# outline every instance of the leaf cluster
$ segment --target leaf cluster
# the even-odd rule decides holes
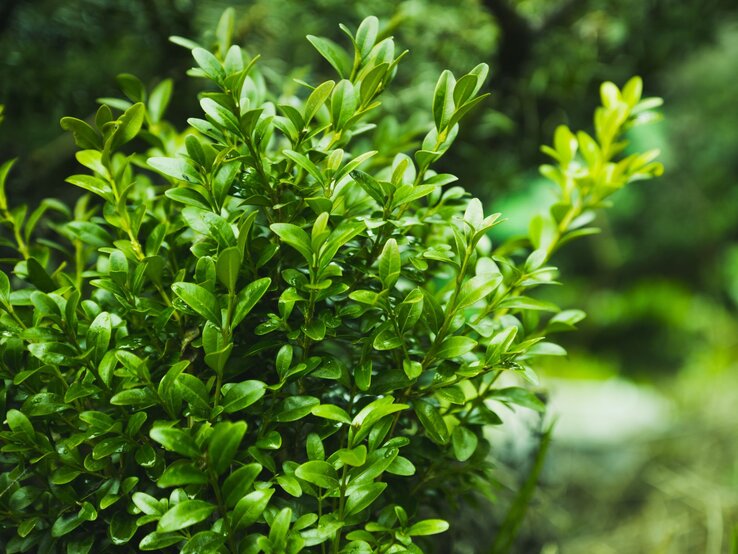
[[[175,36],[172,41],[191,50],[196,66],[189,73],[207,84],[199,99],[202,113],[181,133],[164,119],[173,84],[164,80],[149,92],[133,75],[118,77],[126,99],[105,99],[92,124],[70,117],[61,120],[80,148],[76,158],[86,171],[67,180],[86,192],[72,209],[49,199],[33,211],[9,205],[3,188],[12,162],[0,166],[0,215],[8,272],[0,272],[0,368],[5,425],[0,433],[0,536],[8,552],[179,551],[186,552],[420,552],[433,546],[423,538],[448,530],[454,503],[473,491],[491,491],[486,426],[502,423],[495,410],[506,404],[543,411],[545,405],[526,383],[537,382],[531,363],[539,356],[565,354],[548,336],[574,327],[584,314],[561,310],[528,294],[534,287],[555,283],[556,270],[548,261],[559,245],[593,231],[587,225],[614,189],[661,171],[653,153],[622,156],[624,129],[645,119],[655,101],[641,100],[640,79],[631,80],[622,90],[607,82],[595,120],[595,136],[558,129],[553,146],[544,148],[556,163],[541,170],[558,185],[559,203],[531,223],[530,235],[493,247],[487,233],[502,220],[433,167],[454,142],[461,119],[480,103],[488,68],[483,63],[459,78],[447,71],[440,76],[432,97],[433,126],[414,148],[388,157],[354,149],[356,135],[372,135],[382,93],[390,84],[402,57],[391,38],[380,39],[378,19],[369,17],[349,37],[350,51],[327,39],[307,38],[335,69],[338,77],[291,94],[269,87],[256,62],[231,42],[234,13],[225,11],[211,49]],[[504,373],[516,384],[496,384]]]

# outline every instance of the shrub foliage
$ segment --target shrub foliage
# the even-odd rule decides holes
[[[531,222],[529,235],[493,247],[488,232],[502,220],[454,184],[455,177],[432,169],[454,141],[460,120],[482,101],[487,68],[483,63],[459,78],[444,71],[431,97],[434,127],[412,148],[400,129],[383,127],[378,99],[391,82],[401,58],[391,38],[378,39],[378,20],[368,17],[350,37],[352,54],[328,39],[307,38],[338,73],[337,81],[279,89],[238,46],[230,46],[231,12],[225,12],[212,51],[175,36],[174,41],[190,49],[197,65],[190,73],[208,83],[199,100],[203,113],[181,134],[163,119],[173,86],[165,80],[149,91],[132,75],[118,78],[127,100],[105,100],[92,124],[68,116],[60,123],[74,135],[83,172],[67,180],[86,191],[73,208],[49,199],[29,214],[25,206],[12,206],[4,191],[12,161],[0,166],[0,211],[5,272],[0,272],[0,365],[4,426],[0,436],[0,539],[7,552],[177,551],[188,552],[418,552],[434,548],[424,537],[446,531],[456,503],[467,491],[490,491],[489,444],[483,427],[502,423],[495,410],[503,404],[543,410],[543,403],[524,383],[537,380],[530,363],[538,356],[564,354],[547,336],[572,328],[584,316],[529,296],[531,289],[556,282],[550,256],[567,241],[592,233],[593,212],[626,183],[659,173],[655,152],[624,154],[623,131],[647,119],[656,99],[641,100],[641,81],[633,78],[621,91],[610,82],[602,86],[603,106],[596,110],[594,136],[559,127],[542,172],[556,184],[557,203]],[[396,151],[389,158],[366,146],[373,141]],[[497,385],[503,373],[519,382]]]

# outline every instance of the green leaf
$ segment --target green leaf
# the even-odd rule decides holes
[[[0,269],[0,303],[6,307],[10,306],[10,283],[9,279],[5,273]]]
[[[498,304],[499,309],[522,310],[534,310],[554,312],[559,312],[559,307],[552,303],[524,296],[513,296],[506,298]]]
[[[453,95],[455,80],[452,73],[448,70],[444,70],[439,78],[434,91],[433,98],[433,106],[432,111],[436,128],[440,132],[444,130],[451,118],[454,108],[454,99]]]
[[[194,283],[182,282],[177,282],[172,284],[172,289],[176,295],[182,299],[187,305],[204,318],[220,327],[221,319],[219,306],[217,298],[209,291],[203,287]]]
[[[225,479],[222,489],[225,495],[225,500],[226,506],[231,507],[235,506],[239,500],[245,496],[252,487],[253,482],[263,469],[261,465],[257,463],[252,463],[243,466],[235,470]]]
[[[51,292],[57,289],[57,285],[41,264],[35,258],[31,257],[26,260],[26,264],[28,273],[28,279],[35,287],[44,292]]]
[[[178,531],[201,522],[208,518],[215,509],[214,505],[208,502],[199,500],[184,500],[167,511],[160,519],[157,526],[157,532],[164,533]]]
[[[135,518],[132,517],[122,512],[117,512],[111,519],[109,527],[109,532],[112,543],[117,546],[127,544],[133,537],[138,529]]]
[[[262,489],[251,492],[239,500],[232,513],[232,523],[233,529],[244,529],[256,522],[265,510],[271,497],[274,493],[274,489]]]
[[[355,42],[361,58],[366,58],[369,53],[374,46],[378,35],[379,22],[376,16],[369,16],[362,21],[357,30],[355,38]]]
[[[456,302],[456,308],[461,309],[470,306],[483,299],[490,294],[495,291],[502,281],[502,275],[479,275],[465,282],[460,289]]]
[[[223,58],[231,45],[235,24],[235,11],[233,7],[229,7],[224,10],[218,22],[215,33],[218,43],[218,51]]]
[[[509,387],[501,389],[494,390],[490,393],[489,398],[507,403],[515,404],[527,408],[540,412],[545,412],[545,404],[534,394],[530,391],[521,387]]]
[[[325,186],[325,179],[323,174],[319,168],[305,155],[291,150],[286,150],[282,152],[286,157],[296,163],[301,168],[308,172],[316,181],[321,186]]]
[[[332,465],[324,461],[317,460],[313,460],[300,465],[295,471],[295,475],[301,479],[324,489],[333,490],[339,487],[338,474]]]
[[[149,436],[168,450],[175,452],[187,457],[194,458],[200,456],[200,450],[194,440],[189,433],[181,429],[165,427],[154,427],[149,431]]]
[[[306,125],[310,122],[324,104],[330,95],[335,85],[334,81],[330,80],[322,83],[312,91],[308,98],[305,102],[304,107],[303,118]]]
[[[15,409],[10,409],[6,414],[6,419],[9,426],[13,432],[25,435],[29,439],[33,439],[35,435],[32,423],[24,413]]]
[[[93,321],[90,325],[87,332],[87,347],[92,350],[93,359],[99,362],[109,347],[112,330],[112,321],[109,312],[101,312]]]
[[[223,250],[219,253],[216,265],[216,274],[223,285],[230,291],[234,292],[241,264],[241,256],[239,248],[236,245]]]
[[[51,531],[51,535],[56,538],[67,534],[85,522],[93,521],[97,519],[98,513],[94,506],[89,502],[83,502],[78,514],[69,518],[65,518],[61,515],[55,522]]]
[[[258,401],[265,394],[266,384],[260,381],[254,380],[248,380],[230,386],[226,389],[223,400],[223,408],[226,413],[233,413],[244,409]]]
[[[216,475],[220,475],[228,469],[236,453],[246,431],[247,425],[243,420],[235,423],[229,422],[221,422],[215,425],[209,439],[208,452],[208,464],[211,469]]]
[[[67,466],[63,466],[56,469],[52,474],[49,479],[50,482],[55,485],[61,485],[66,484],[72,482],[75,478],[79,476],[81,472],[73,468]]]
[[[193,184],[197,184],[201,183],[202,179],[198,172],[197,168],[189,161],[182,158],[156,157],[151,157],[147,159],[147,163],[150,167],[164,175]]]
[[[76,353],[71,346],[65,343],[57,342],[44,342],[40,343],[33,343],[28,345],[28,349],[31,354],[46,364],[67,366],[73,364]]]
[[[407,531],[407,535],[412,536],[421,536],[432,535],[442,533],[449,529],[449,523],[440,519],[429,519],[427,520],[423,520],[412,525]]]
[[[401,261],[399,248],[395,239],[389,239],[386,243],[379,257],[379,276],[384,288],[391,289],[395,284],[399,278],[401,271]]]
[[[345,79],[340,81],[332,91],[331,100],[331,114],[333,125],[336,130],[342,130],[355,113],[357,103],[357,95],[353,85],[349,80]]]
[[[311,35],[307,35],[307,39],[316,49],[336,70],[341,78],[347,78],[351,71],[352,63],[347,53],[336,43],[329,39]]]
[[[102,140],[99,134],[87,123],[79,119],[72,117],[63,117],[60,122],[62,129],[72,132],[73,138],[77,146],[83,149],[89,149],[98,150],[102,149]]]
[[[190,485],[204,484],[208,482],[208,476],[193,463],[186,460],[177,460],[166,468],[157,481],[157,485],[162,488],[183,486]]]
[[[100,178],[90,175],[82,175],[74,175],[65,179],[65,181],[93,193],[110,202],[114,202],[114,198],[112,190],[108,184]]]
[[[122,92],[133,102],[141,102],[145,99],[146,93],[144,85],[139,78],[134,75],[126,73],[123,73],[116,76],[116,81]]]
[[[310,238],[304,230],[294,224],[284,223],[276,223],[270,225],[270,229],[279,236],[281,240],[296,249],[301,254],[308,264],[312,264],[313,255]]]
[[[449,439],[449,433],[446,424],[437,408],[432,404],[425,400],[416,400],[413,404],[416,413],[429,438],[438,444],[446,444]]]
[[[113,241],[108,232],[101,226],[90,222],[82,221],[73,221],[64,226],[70,231],[81,241],[93,246],[100,247],[110,247]]]
[[[387,483],[380,482],[359,485],[351,488],[346,501],[345,512],[346,517],[357,514],[371,505],[387,487]]]
[[[136,507],[142,512],[147,515],[159,515],[163,513],[159,501],[152,496],[142,492],[137,492],[132,495],[131,499]]]
[[[415,475],[416,469],[413,463],[408,459],[398,455],[387,468],[386,471],[391,474],[395,475],[406,476],[410,476]]]
[[[311,396],[290,396],[281,405],[274,419],[279,422],[287,422],[296,421],[303,418],[311,413],[312,408],[320,403],[319,399]]]
[[[476,450],[478,443],[478,439],[475,434],[465,427],[461,425],[455,427],[451,437],[454,454],[457,460],[461,462],[464,462],[470,458]]]
[[[162,119],[170,100],[173,88],[173,81],[170,79],[165,79],[158,84],[152,91],[148,101],[148,112],[151,119],[152,123],[158,123]]]
[[[207,199],[200,193],[193,189],[181,187],[179,188],[166,189],[164,193],[167,198],[186,205],[195,207],[206,210],[211,209]]]
[[[219,82],[225,77],[225,71],[222,65],[214,55],[208,51],[202,48],[197,47],[192,50],[193,58],[209,78],[214,81]]]
[[[136,137],[140,130],[144,121],[145,107],[143,103],[138,102],[126,110],[118,120],[116,129],[107,142],[106,147],[113,151],[119,148]]]
[[[211,98],[206,98],[200,99],[200,104],[204,112],[219,126],[233,133],[240,135],[241,133],[240,124],[238,118],[228,109]]]
[[[321,418],[340,422],[349,424],[351,423],[351,419],[347,413],[341,408],[337,406],[329,404],[323,404],[314,407],[311,409],[311,413],[316,416]]]
[[[440,359],[449,359],[461,356],[473,350],[476,346],[477,342],[469,337],[463,336],[453,336],[446,338],[436,352],[436,357]]]
[[[408,404],[394,403],[393,396],[386,396],[373,401],[360,410],[353,419],[351,424],[353,437],[349,441],[350,446],[360,443],[364,437],[368,435],[371,430],[372,426],[386,416],[409,408]]]
[[[367,449],[365,445],[362,444],[352,449],[346,449],[346,448],[339,450],[331,456],[331,462],[335,456],[339,458],[344,464],[356,467],[362,466],[366,463],[367,455]]]
[[[226,541],[226,537],[224,535],[211,531],[202,531],[192,536],[182,548],[181,554],[194,554],[213,553],[220,552],[221,545]]]
[[[139,544],[139,549],[143,551],[161,551],[184,540],[184,537],[178,533],[169,533],[153,532],[143,537]]]
[[[231,323],[232,327],[237,326],[250,312],[268,290],[271,284],[271,279],[267,277],[256,280],[245,287],[239,292],[236,301],[236,306],[234,312],[233,319]]]
[[[141,388],[131,388],[117,393],[111,397],[110,402],[112,405],[127,406],[137,406],[142,407],[148,405],[154,404],[155,400],[154,396],[149,389]]]
[[[415,379],[421,375],[423,368],[421,363],[417,361],[412,361],[407,359],[403,361],[403,370],[406,376],[411,380]]]

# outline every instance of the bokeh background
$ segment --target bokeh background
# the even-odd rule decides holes
[[[434,82],[444,67],[460,73],[483,61],[491,65],[490,100],[465,126],[442,168],[459,175],[466,188],[509,219],[501,232],[515,235],[533,214],[546,208],[551,197],[535,168],[544,161],[539,149],[560,122],[588,130],[602,80],[623,84],[632,75],[642,75],[647,94],[665,98],[664,120],[629,137],[635,145],[660,146],[667,171],[663,178],[618,192],[614,208],[599,218],[602,235],[576,243],[557,258],[565,286],[546,292],[565,308],[582,308],[589,314],[577,333],[563,338],[570,355],[541,367],[557,427],[539,487],[513,550],[517,553],[738,553],[738,85],[738,3],[733,0],[374,0],[367,2],[280,0],[1,0],[0,5],[0,103],[6,106],[6,122],[0,130],[0,159],[20,158],[7,189],[12,202],[35,202],[46,196],[72,198],[77,192],[61,184],[74,170],[74,145],[57,124],[61,116],[92,117],[99,98],[119,95],[114,76],[127,71],[151,85],[168,76],[176,82],[169,118],[182,129],[189,114],[196,113],[197,84],[184,75],[192,64],[188,52],[166,40],[171,35],[194,37],[206,43],[224,7],[237,8],[237,39],[253,53],[260,53],[266,73],[300,78],[332,71],[303,38],[308,33],[340,40],[339,21],[354,28],[365,15],[378,15],[383,30],[409,51],[385,105],[406,133],[425,128]],[[500,457],[501,507],[522,476],[506,467],[504,452]],[[490,514],[470,514],[482,526]]]

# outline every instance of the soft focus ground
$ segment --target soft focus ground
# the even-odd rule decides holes
[[[678,554],[735,552],[738,517],[738,377],[726,374],[708,379],[693,372],[664,387],[639,389],[617,382],[600,382],[597,394],[587,402],[587,395],[571,393],[594,384],[581,382],[557,383],[552,386],[552,409],[559,413],[559,431],[555,433],[539,495],[522,534],[540,539],[543,554],[604,554],[619,553]],[[520,552],[532,552],[530,540]],[[599,425],[602,433],[591,434]]]

